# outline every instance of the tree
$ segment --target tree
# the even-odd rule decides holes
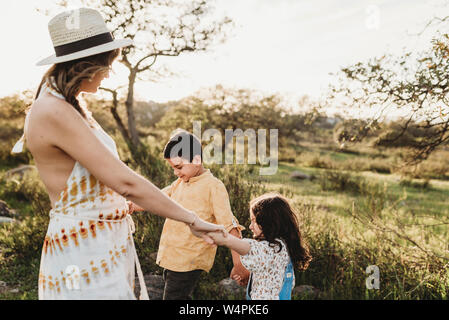
[[[344,149],[347,143],[353,143],[362,141],[367,135],[369,131],[369,127],[367,121],[360,119],[346,119],[336,124],[333,129],[333,137],[335,142],[339,145],[340,149]]]
[[[285,102],[281,96],[275,94],[265,95],[254,90],[242,89],[229,89],[220,85],[210,88],[204,89],[189,97],[182,99],[178,104],[171,107],[156,126],[159,132],[164,132],[163,140],[167,139],[169,134],[178,127],[192,132],[193,121],[201,121],[202,131],[211,128],[216,129],[223,133],[227,129],[240,130],[254,129],[257,133],[257,129],[278,129],[279,139],[279,146],[285,146],[289,142],[296,142],[300,140],[299,134],[307,130],[312,130],[312,126],[319,115],[315,109],[302,113],[294,112],[285,106]],[[227,144],[233,141],[227,139]]]
[[[167,69],[160,67],[156,70],[155,65],[158,57],[175,57],[188,52],[204,51],[216,43],[225,40],[227,27],[233,22],[227,17],[215,18],[212,14],[213,10],[212,1],[202,0],[181,1],[177,0],[103,0],[99,1],[81,0],[81,4],[100,10],[115,38],[129,38],[135,41],[133,45],[122,49],[122,54],[119,62],[127,68],[129,72],[127,84],[115,88],[100,88],[112,94],[112,102],[110,110],[120,131],[136,161],[139,162],[139,150],[142,146],[136,124],[134,90],[136,81],[141,80],[153,81],[167,74]],[[126,125],[118,110],[122,104],[120,94],[125,88],[125,96],[124,103],[127,118]],[[60,1],[58,5],[67,6],[67,1]]]
[[[372,59],[367,62],[360,62],[345,68],[341,70],[338,84],[332,86],[332,92],[329,97],[332,102],[345,106],[358,108],[362,110],[375,109],[378,113],[370,118],[375,123],[385,119],[385,114],[389,114],[393,111],[400,111],[404,120],[400,130],[395,134],[384,135],[379,144],[383,145],[393,143],[411,130],[421,129],[426,131],[425,139],[417,139],[410,147],[412,156],[407,163],[418,163],[426,159],[438,147],[449,141],[449,102],[448,98],[449,88],[448,80],[449,70],[449,37],[446,33],[440,36],[434,36],[430,48],[421,52],[414,53],[408,52],[399,57],[388,55]],[[440,19],[442,23],[448,19]]]

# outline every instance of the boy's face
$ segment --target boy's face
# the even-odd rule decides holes
[[[173,169],[176,176],[181,179],[185,182],[189,181],[191,177],[197,176],[201,170],[202,165],[201,160],[199,156],[195,156],[192,163],[185,159],[180,157],[166,159],[167,161]]]

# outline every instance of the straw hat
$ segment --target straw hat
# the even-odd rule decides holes
[[[132,39],[114,39],[111,33],[107,28],[104,19],[98,11],[88,8],[82,8],[74,10],[66,11],[59,14],[50,20],[48,27],[51,39],[56,53],[38,62],[38,66],[53,64],[69,61],[113,50],[119,48],[131,45]]]

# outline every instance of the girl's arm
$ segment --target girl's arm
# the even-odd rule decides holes
[[[246,241],[237,237],[236,237],[231,234],[224,235],[222,232],[210,232],[206,234],[213,240],[215,244],[225,246],[232,250],[236,251],[239,255],[246,255],[250,250],[250,244]]]

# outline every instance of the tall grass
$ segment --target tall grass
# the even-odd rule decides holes
[[[413,213],[408,205],[410,199],[407,193],[392,192],[391,186],[373,181],[349,171],[333,170],[322,170],[314,181],[308,183],[336,197],[343,195],[355,201],[344,209],[345,215],[338,215],[325,205],[307,202],[313,198],[302,197],[292,183],[275,188],[292,200],[299,214],[300,227],[310,247],[313,260],[305,272],[296,272],[296,285],[312,285],[320,290],[319,299],[447,299],[449,294],[449,249],[447,241],[449,237],[449,219],[444,215],[419,215]],[[0,197],[20,212],[18,224],[0,225],[0,279],[12,285],[20,285],[20,293],[15,295],[4,295],[0,298],[10,298],[37,299],[37,281],[41,249],[48,222],[49,200],[42,183],[36,173],[31,172],[24,175],[23,179],[7,180],[0,176]],[[257,179],[254,166],[229,165],[223,166],[208,166],[216,177],[223,181],[227,189],[234,214],[242,226],[249,227],[249,201],[272,187]],[[144,273],[162,271],[149,256],[157,251],[164,219],[148,213],[136,213],[133,217],[136,223],[135,242]],[[243,299],[241,295],[231,296],[221,290],[217,282],[227,277],[232,268],[231,254],[227,248],[219,248],[211,273],[203,275],[194,295],[195,299]],[[162,158],[160,149],[154,146],[141,151],[143,160],[138,167],[129,160],[133,168],[155,183],[159,187],[164,187],[175,179],[172,171]],[[374,264],[380,268],[380,290],[367,290],[365,283],[367,276],[366,267]],[[425,192],[429,189],[403,182],[404,191],[412,188]],[[243,232],[243,237],[251,237],[248,229]]]
[[[3,174],[0,178],[0,198],[7,200],[9,205],[16,204],[15,208],[20,208],[16,223],[0,225],[0,279],[7,282],[9,285],[20,286],[20,293],[12,296],[15,299],[23,298],[28,299],[37,299],[37,283],[42,245],[48,226],[49,219],[50,201],[37,172],[27,172],[20,178],[6,179]]]
[[[438,221],[434,218],[427,221],[413,217],[400,207],[407,195],[395,198],[385,185],[368,183],[361,179],[353,179],[349,174],[333,174],[325,176],[339,181],[330,185],[340,192],[348,191],[356,192],[361,195],[347,211],[349,217],[337,217],[314,205],[298,204],[303,230],[309,242],[314,259],[307,270],[296,276],[302,284],[312,284],[321,290],[320,298],[329,299],[447,299],[449,292],[449,274],[446,270],[449,266],[449,253],[446,239],[448,234],[443,232],[434,233],[430,230],[436,225],[448,227],[448,219]],[[377,265],[380,270],[380,290],[367,290],[365,283],[367,277],[366,268],[371,265]]]

